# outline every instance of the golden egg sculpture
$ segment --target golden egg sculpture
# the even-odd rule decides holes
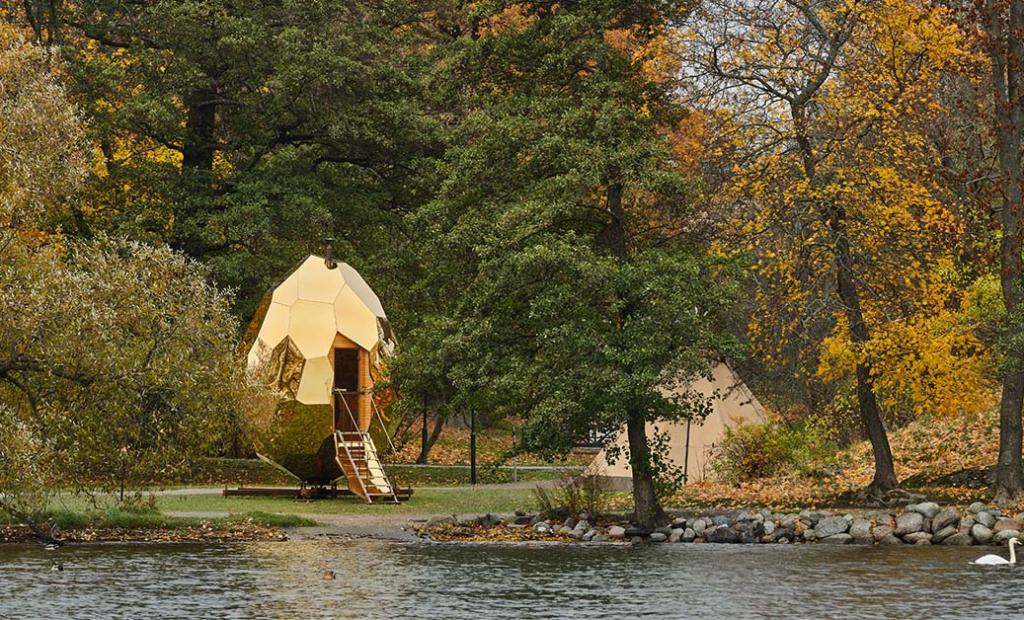
[[[270,417],[254,425],[258,455],[289,473],[305,484],[326,485],[343,476],[337,461],[333,435],[335,431],[369,431],[376,417],[373,387],[395,347],[390,325],[378,297],[354,268],[332,259],[311,254],[297,265],[262,301],[246,336],[251,343],[246,361],[252,377],[279,395]]]

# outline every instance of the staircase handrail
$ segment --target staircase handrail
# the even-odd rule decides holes
[[[347,390],[336,387],[335,391],[344,405],[349,418],[355,431],[363,442],[365,452],[368,445],[378,466],[379,466],[395,502],[399,501],[392,478],[388,473],[384,463],[380,458],[376,446],[368,432],[361,429],[344,397],[347,394],[366,394],[369,390]],[[362,479],[355,471],[368,501],[372,503]],[[386,428],[382,428],[390,444],[391,440]],[[371,391],[371,409],[376,410],[372,398]],[[350,456],[350,460],[356,468]]]
[[[363,497],[371,504],[372,500],[368,491],[360,476],[358,474],[358,469],[350,450],[349,449],[340,429],[336,429],[334,435],[336,450],[337,455],[339,446],[344,449],[345,453],[363,492]]]

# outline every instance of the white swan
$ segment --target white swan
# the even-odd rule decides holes
[[[1022,543],[1019,539],[1015,537],[1008,540],[1009,552],[1009,560],[994,554],[987,554],[971,563],[975,565],[1015,565],[1016,561],[1015,546]]]

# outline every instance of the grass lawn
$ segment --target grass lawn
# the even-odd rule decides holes
[[[433,464],[467,464],[470,460],[470,430],[464,427],[447,426],[430,451],[429,462]],[[511,428],[490,427],[480,429],[477,433],[477,450],[479,463],[492,463],[511,464],[504,461],[504,456],[513,446]],[[567,455],[564,460],[554,462],[532,454],[520,454],[517,461],[521,465],[586,465],[593,458],[593,454],[574,452]],[[418,435],[415,431],[393,460],[402,463],[413,463],[419,453],[420,443]],[[414,425],[414,429],[420,429],[419,425]]]
[[[387,469],[389,476],[393,477],[398,487],[449,486],[468,485],[470,481],[470,468],[466,466],[452,466],[420,467],[409,465],[389,465]],[[516,473],[517,481],[530,481],[559,479],[578,474],[583,470],[580,466],[565,466],[557,469],[543,470],[520,469]],[[484,465],[478,465],[478,483],[489,484],[513,482],[513,470],[506,468],[497,468]]]
[[[165,512],[202,512],[316,514],[448,514],[502,512],[510,512],[518,509],[529,510],[535,509],[537,503],[530,488],[474,488],[469,486],[446,489],[417,489],[410,500],[399,505],[369,505],[354,497],[306,501],[277,497],[225,497],[219,494],[185,495],[167,495],[157,497],[157,507]]]
[[[307,518],[284,514],[275,514],[257,511],[249,511],[234,513],[226,517],[211,519],[166,516],[154,511],[129,511],[111,507],[103,509],[82,505],[71,507],[65,502],[63,506],[51,510],[47,516],[56,525],[64,530],[89,528],[100,529],[154,529],[171,530],[197,526],[203,524],[213,527],[226,527],[237,524],[247,523],[267,527],[293,527],[314,525],[317,523]],[[11,525],[15,522],[7,515],[0,513],[0,525]]]
[[[154,487],[195,486],[206,485],[285,486],[298,484],[296,480],[264,462],[257,459],[206,458],[197,462],[194,474],[186,479],[160,480],[149,481]],[[403,464],[387,465],[388,474],[393,476],[400,487],[468,485],[470,476],[468,464],[425,467]],[[516,478],[521,481],[555,479],[578,474],[583,468],[577,464],[561,464],[549,470],[518,469]],[[478,483],[483,484],[513,482],[513,470],[507,467],[499,468],[491,466],[481,460],[478,466]]]

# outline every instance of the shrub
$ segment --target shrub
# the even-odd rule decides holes
[[[723,438],[712,454],[710,465],[711,471],[721,479],[732,482],[768,477],[789,471],[806,473],[835,453],[835,445],[829,436],[827,427],[815,417],[801,422],[791,423],[772,421],[761,424],[742,424],[734,428],[727,428]]]
[[[593,519],[607,510],[609,498],[611,494],[607,486],[606,478],[602,476],[581,476],[573,478],[565,479],[552,489],[548,489],[538,486],[533,489],[540,513],[547,517],[561,517],[570,516],[577,517],[581,514],[586,513]]]

